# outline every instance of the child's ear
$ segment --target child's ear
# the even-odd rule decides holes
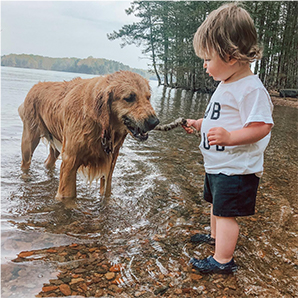
[[[238,60],[237,59],[230,56],[228,58],[228,64],[230,65],[234,65]]]

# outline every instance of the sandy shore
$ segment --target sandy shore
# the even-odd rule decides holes
[[[298,98],[285,97],[285,98],[279,96],[278,92],[269,92],[273,103],[274,105],[283,106],[287,106],[295,108],[298,108]]]

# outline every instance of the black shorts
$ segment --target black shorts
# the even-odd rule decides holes
[[[205,174],[204,193],[204,200],[213,204],[213,215],[223,217],[232,217],[253,215],[255,212],[255,207],[257,191],[259,183],[259,178],[255,174],[243,175],[237,175],[229,176],[222,174]]]

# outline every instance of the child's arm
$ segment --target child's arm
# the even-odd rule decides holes
[[[201,125],[203,120],[202,118],[197,120],[191,119],[187,119],[187,126],[183,126],[183,127],[186,131],[187,133],[192,134],[194,132],[192,128],[190,127],[192,126],[198,131],[200,131],[201,127]]]
[[[232,146],[250,144],[254,143],[260,140],[266,136],[270,132],[273,125],[271,124],[267,124],[263,122],[251,122],[248,126],[236,131],[229,132],[221,127],[216,127],[210,129],[207,135],[209,145]]]

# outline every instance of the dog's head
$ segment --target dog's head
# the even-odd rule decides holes
[[[153,129],[160,123],[151,105],[150,100],[151,93],[150,89],[149,82],[141,76],[135,73],[128,71],[120,71],[106,77],[106,86],[108,95],[107,108],[110,112],[109,119],[108,118],[109,123],[106,123],[102,126],[109,126],[112,124],[115,128],[117,125],[117,131],[128,132],[136,139],[142,141],[146,140],[148,137],[148,131]]]

